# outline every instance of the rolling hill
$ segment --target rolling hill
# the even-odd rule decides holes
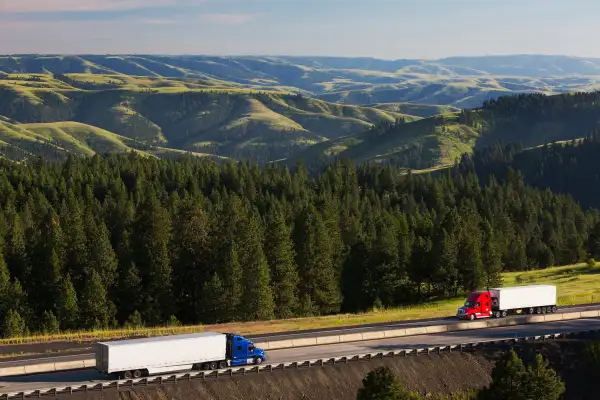
[[[299,93],[331,102],[360,105],[396,102],[414,102],[455,106],[463,108],[479,107],[484,100],[507,94],[537,92],[549,94],[600,89],[600,60],[576,57],[523,55],[490,57],[460,57],[435,60],[380,60],[368,58],[306,57],[240,57],[125,55],[116,56],[105,55],[9,55],[0,57],[0,73],[27,73],[84,74],[199,79],[208,82],[226,82],[231,86]]]
[[[109,133],[113,144],[121,141],[124,146],[87,146],[86,150],[98,151],[96,147],[113,151],[124,150],[131,145],[124,140],[181,151],[216,154],[220,156],[252,158],[263,161],[287,157],[300,149],[315,143],[361,132],[376,124],[393,122],[401,118],[409,122],[419,118],[379,108],[335,104],[283,91],[263,91],[212,80],[203,80],[148,77],[124,77],[115,75],[6,74],[0,78],[0,113],[12,126],[10,132],[25,132],[14,128],[18,124],[39,124],[77,122],[89,126],[88,135],[97,136],[95,141],[102,144]],[[56,139],[60,132],[51,130],[44,132]]]
[[[600,127],[600,92],[573,93],[550,96],[534,94],[504,97],[484,103],[482,108],[442,114],[409,123],[398,123],[379,129],[375,128],[361,134],[348,136],[317,144],[285,161],[292,166],[301,158],[307,165],[319,165],[334,158],[350,158],[358,162],[388,163],[413,169],[424,169],[453,164],[464,153],[470,154],[475,149],[481,149],[497,143],[519,142],[525,147],[534,147],[548,143],[585,137]]]

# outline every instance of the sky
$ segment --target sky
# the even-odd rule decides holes
[[[600,57],[600,46],[595,45],[600,29],[597,18],[600,13],[600,1],[595,0],[31,0],[0,0],[0,54],[40,53],[47,54],[197,54],[220,55],[290,55],[368,57],[387,59],[432,59],[444,57],[513,54],[555,54],[586,57]]]

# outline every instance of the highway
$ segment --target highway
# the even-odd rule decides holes
[[[397,349],[405,349],[429,347],[440,345],[457,344],[484,341],[507,339],[518,337],[587,330],[600,329],[600,318],[586,318],[574,320],[512,326],[508,327],[441,333],[357,342],[275,350],[269,351],[267,363],[276,363],[290,361],[300,361],[338,356],[349,356],[366,353],[387,351]],[[35,375],[8,377],[0,377],[0,393],[14,392],[63,386],[90,384],[114,380],[107,379],[91,369]]]
[[[374,332],[385,330],[408,328],[414,328],[432,326],[457,322],[459,320],[453,317],[438,318],[393,322],[329,328],[316,329],[293,332],[284,332],[256,335],[246,335],[246,337],[256,342],[263,342],[307,338],[355,333]],[[69,352],[68,356],[59,354],[53,355],[43,354],[32,356],[20,356],[4,358],[0,364],[0,368],[27,365],[33,365],[43,363],[77,361],[91,358],[95,355],[88,350]],[[565,311],[574,312],[600,309],[600,303],[584,305],[559,307],[559,311]],[[527,316],[517,316],[511,317],[519,323]],[[39,347],[39,343],[34,345]]]

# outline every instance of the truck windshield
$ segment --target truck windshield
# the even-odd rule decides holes
[[[469,308],[474,307],[474,302],[470,301],[466,301],[464,305],[464,307],[468,307]]]

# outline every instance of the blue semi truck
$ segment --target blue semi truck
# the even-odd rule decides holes
[[[210,332],[123,340],[96,343],[96,368],[100,373],[108,375],[115,374],[122,379],[140,378],[146,376],[164,373],[188,370],[212,370],[251,364],[257,365],[262,363],[267,359],[264,350],[255,346],[253,342],[239,335]]]

